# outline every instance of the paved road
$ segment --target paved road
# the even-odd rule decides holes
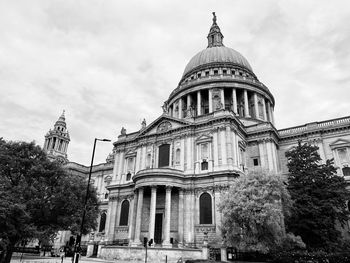
[[[20,255],[14,255],[12,258],[11,263],[61,263],[61,259],[58,257],[42,257],[35,255],[24,255],[21,261]],[[98,258],[92,258],[82,257],[79,261],[79,263],[142,263],[145,261],[127,261],[117,260],[119,261],[106,260]],[[64,258],[63,263],[72,263],[72,258],[70,257],[66,257],[68,258]],[[246,262],[238,261],[234,261],[234,263],[248,263]],[[264,263],[262,262],[249,262],[252,263]],[[168,260],[168,263],[177,263],[175,262],[169,262]],[[148,261],[148,263],[153,263],[149,261]]]

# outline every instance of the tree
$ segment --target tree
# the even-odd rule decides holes
[[[45,153],[34,142],[30,143],[22,142],[7,142],[0,138],[0,238],[2,246],[5,247],[6,253],[4,261],[9,262],[11,258],[14,246],[20,242],[34,238],[43,239],[54,235],[60,230],[69,230],[76,233],[80,226],[87,183],[85,178],[69,174],[59,163],[49,161]],[[90,197],[88,201],[84,233],[85,235],[90,230],[96,228],[96,219],[98,214],[96,190],[90,186]]]
[[[279,175],[269,173],[263,170],[252,170],[247,175],[238,177],[230,187],[227,193],[223,194],[219,207],[223,215],[222,224],[222,233],[225,238],[228,245],[237,247],[238,249],[246,251],[257,251],[265,253],[282,246],[287,238],[293,238],[302,245],[300,238],[296,238],[291,235],[286,235],[284,221],[285,214],[288,214],[290,203],[290,197],[286,187],[284,178]]]
[[[350,197],[349,193],[346,189],[346,183],[343,177],[338,176],[332,160],[326,160],[325,163],[321,163],[321,158],[317,151],[319,147],[306,144],[302,144],[300,140],[297,146],[285,154],[288,160],[289,177],[288,175],[288,187],[293,203],[292,214],[287,223],[288,230],[295,234],[300,235],[309,249],[317,249],[332,250],[341,244],[341,234],[337,228],[337,224],[343,225],[348,219],[349,212],[347,211],[346,202]]]

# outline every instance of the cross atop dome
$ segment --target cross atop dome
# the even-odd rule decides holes
[[[223,43],[223,37],[224,37],[221,32],[219,27],[216,22],[217,20],[217,18],[215,12],[212,12],[213,16],[213,23],[210,29],[209,33],[207,37],[208,41],[208,48],[220,46],[224,46]]]

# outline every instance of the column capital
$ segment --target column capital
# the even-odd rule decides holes
[[[174,186],[168,185],[166,185],[166,191],[171,191],[173,187]]]
[[[158,187],[157,185],[152,185],[150,186],[151,190],[152,191],[156,191]]]

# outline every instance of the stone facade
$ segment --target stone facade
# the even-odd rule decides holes
[[[312,123],[281,130],[276,129],[274,121],[274,112],[275,100],[268,88],[257,78],[248,62],[240,53],[223,45],[223,36],[214,16],[212,27],[208,35],[208,47],[193,57],[187,65],[177,88],[173,90],[163,106],[163,114],[148,125],[143,120],[140,130],[128,134],[124,127],[114,144],[113,152],[109,157],[109,162],[94,167],[94,184],[102,194],[101,205],[101,214],[105,212],[105,219],[99,221],[98,231],[90,235],[88,255],[96,254],[104,258],[117,259],[131,259],[141,257],[141,249],[144,239],[153,240],[151,252],[155,260],[166,253],[175,259],[184,255],[197,258],[206,258],[207,245],[213,248],[219,248],[223,245],[220,230],[222,216],[218,210],[221,195],[238,176],[244,176],[250,169],[258,167],[268,170],[278,175],[287,173],[285,153],[297,144],[298,139],[318,146],[322,160],[334,158],[340,176],[350,177],[349,169],[350,157],[350,117]],[[86,175],[88,171],[87,167],[68,162],[67,167],[71,172]]]

